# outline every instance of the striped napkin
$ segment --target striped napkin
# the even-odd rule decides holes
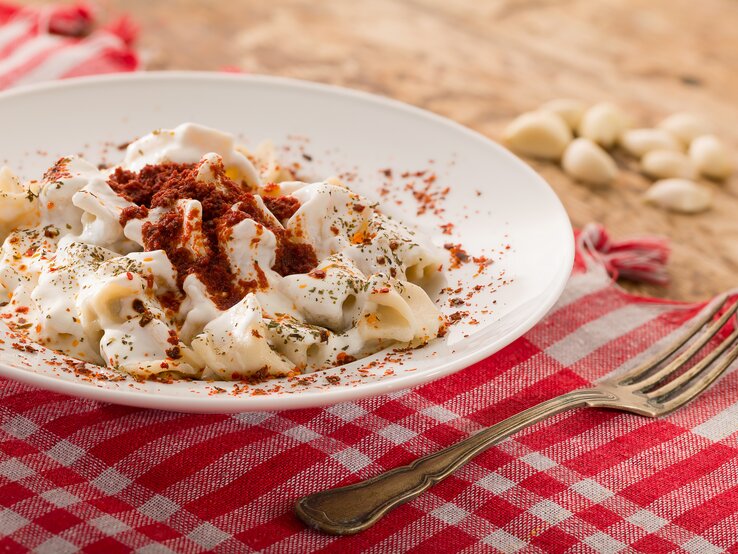
[[[26,8],[0,2],[0,89],[54,79],[104,73],[132,71],[139,67],[138,57],[130,46],[136,35],[136,29],[127,18],[121,18],[104,27],[99,27],[90,8],[81,5]]]

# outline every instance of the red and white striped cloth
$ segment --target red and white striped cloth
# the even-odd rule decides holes
[[[48,80],[95,74],[136,70],[139,65],[138,57],[131,46],[137,30],[127,18],[121,18],[104,27],[97,27],[92,9],[84,5],[26,8],[0,2],[0,89]]]
[[[412,390],[322,409],[231,415],[193,415],[136,409],[76,399],[9,381],[0,383],[0,551],[73,552],[164,551],[369,552],[593,552],[606,554],[624,551],[713,553],[738,550],[738,374],[734,371],[684,409],[658,421],[612,411],[592,410],[569,412],[539,424],[490,449],[432,490],[393,512],[373,528],[355,537],[336,538],[305,529],[293,514],[292,505],[300,495],[365,478],[438,449],[532,405],[629,366],[673,338],[701,306],[634,297],[615,286],[604,268],[614,257],[655,259],[645,242],[610,243],[599,226],[581,232],[575,271],[559,303],[538,326],[503,351],[457,374]]]

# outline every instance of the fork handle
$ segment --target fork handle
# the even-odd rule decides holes
[[[449,447],[418,459],[409,465],[396,468],[369,479],[348,486],[326,490],[301,498],[295,505],[297,515],[310,527],[333,535],[347,535],[357,533],[370,527],[390,510],[405,502],[410,501],[435,484],[444,479],[487,448],[518,431],[565,410],[586,406],[609,397],[608,393],[595,389],[579,389],[538,404],[487,428]]]

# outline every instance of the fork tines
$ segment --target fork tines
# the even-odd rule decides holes
[[[647,397],[651,403],[669,411],[689,401],[706,388],[723,373],[738,356],[738,326],[734,325],[731,333],[721,342],[715,346],[701,358],[696,357],[708,345],[720,331],[729,326],[729,322],[738,310],[738,302],[725,294],[713,302],[699,315],[683,336],[647,362],[631,370],[616,380],[618,385],[627,387]],[[682,372],[692,361],[696,363]]]

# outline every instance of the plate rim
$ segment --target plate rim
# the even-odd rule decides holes
[[[534,327],[549,311],[561,296],[571,274],[575,256],[574,234],[571,222],[561,200],[547,181],[527,164],[500,144],[483,134],[451,119],[428,110],[382,95],[346,87],[280,76],[200,71],[149,71],[89,76],[27,85],[0,92],[0,103],[18,96],[26,96],[62,89],[84,88],[90,85],[108,84],[120,81],[150,82],[172,80],[193,80],[268,84],[347,96],[430,120],[483,143],[495,150],[548,193],[555,209],[566,224],[567,236],[558,255],[563,261],[561,268],[549,285],[550,294],[533,310],[529,316],[508,333],[503,333],[487,345],[469,354],[460,353],[452,361],[430,370],[398,376],[392,379],[353,386],[288,394],[248,396],[199,396],[195,397],[169,394],[157,396],[156,406],[152,406],[151,395],[129,390],[107,388],[78,380],[68,380],[11,367],[0,361],[0,376],[31,385],[81,398],[138,407],[194,413],[236,413],[258,411],[276,411],[325,406],[377,396],[422,385],[463,370],[503,349]],[[191,404],[184,410],[182,404]]]

